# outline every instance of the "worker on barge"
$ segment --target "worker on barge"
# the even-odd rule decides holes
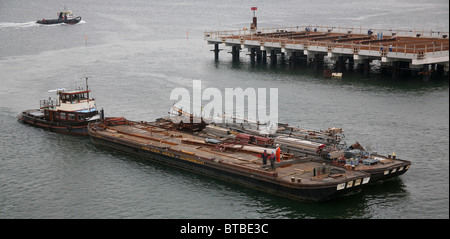
[[[277,147],[276,150],[276,160],[277,162],[281,162],[281,152],[280,145],[278,144],[275,146]]]
[[[266,165],[267,164],[267,160],[269,156],[266,150],[263,150],[265,151],[261,154],[262,162],[263,160],[263,165]]]
[[[274,170],[275,168],[275,162],[276,158],[274,153],[272,150],[272,152],[269,159],[270,159],[271,169]]]

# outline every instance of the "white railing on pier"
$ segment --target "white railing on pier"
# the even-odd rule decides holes
[[[369,30],[376,34],[381,33],[386,36],[391,36],[394,32],[394,35],[408,37],[417,37],[418,34],[423,37],[439,38],[448,37],[450,32],[447,30],[427,30],[423,29],[419,30],[415,29],[414,30],[395,28],[386,29],[384,28],[374,28],[352,27],[339,27],[333,26],[311,25],[300,25],[298,26],[276,27],[264,27],[256,29],[256,33],[270,33],[284,31],[286,32],[303,31],[308,27],[313,32],[315,28],[319,32],[344,33],[362,34],[366,34]],[[250,34],[255,33],[255,31],[247,28],[242,28],[242,29],[214,31],[206,31],[205,34],[210,34],[211,38],[214,34],[218,38],[222,37],[226,37],[240,35],[246,35]]]

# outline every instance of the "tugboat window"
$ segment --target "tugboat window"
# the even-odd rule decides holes
[[[60,115],[60,119],[66,119],[66,113],[62,113],[61,111]]]
[[[80,114],[78,114],[78,121],[84,121],[85,117],[84,115]]]
[[[68,114],[68,120],[75,120],[75,114]]]

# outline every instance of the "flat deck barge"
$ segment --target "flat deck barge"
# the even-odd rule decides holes
[[[158,122],[135,122],[123,119],[107,120],[89,124],[88,131],[92,142],[96,145],[104,146],[128,153],[151,160],[227,181],[235,183],[277,195],[304,201],[323,201],[358,191],[370,182],[370,175],[361,171],[352,171],[315,161],[307,157],[293,157],[275,164],[273,169],[268,165],[263,165],[260,154],[242,149],[234,151],[219,151],[215,149],[214,144],[208,144],[204,138],[180,131],[159,127]]]

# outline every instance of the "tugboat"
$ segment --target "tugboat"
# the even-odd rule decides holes
[[[89,97],[90,89],[89,91],[87,83],[88,79],[86,76],[86,89],[80,88],[76,90],[67,91],[64,89],[53,90],[57,92],[57,99],[40,100],[40,109],[33,109],[24,111],[17,115],[18,121],[27,124],[46,129],[51,131],[73,135],[88,136],[87,125],[91,122],[95,121],[103,117],[103,110],[97,112],[95,101],[94,99]]]
[[[58,17],[58,19],[45,19],[36,21],[36,23],[41,24],[56,24],[63,23],[72,25],[80,22],[81,21],[81,17],[80,16],[74,17],[73,13],[70,11],[65,9],[64,11],[60,12],[57,13]]]

